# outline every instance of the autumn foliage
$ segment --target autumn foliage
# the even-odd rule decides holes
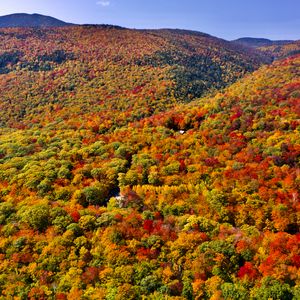
[[[255,52],[247,53],[228,43],[203,34],[177,31],[138,31],[116,28],[85,26],[57,29],[6,29],[1,31],[0,74],[0,296],[4,299],[294,299],[300,298],[299,171],[300,55],[294,55],[265,66],[245,77],[265,61],[265,57]],[[224,90],[217,93],[216,89],[226,86]]]

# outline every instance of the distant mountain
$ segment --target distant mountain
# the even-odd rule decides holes
[[[56,27],[69,26],[74,24],[64,22],[55,18],[38,14],[37,14],[16,13],[18,14],[5,15],[0,17],[0,28],[17,27]]]
[[[247,37],[243,37],[245,38],[241,38],[231,41],[233,42],[242,45],[250,47],[258,48],[261,47],[268,46],[279,45],[277,46],[288,44],[294,41],[290,40],[271,40],[263,38],[257,38]]]

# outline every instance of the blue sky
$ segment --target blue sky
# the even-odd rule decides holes
[[[232,39],[244,36],[261,37],[273,39],[300,39],[300,0],[151,0],[37,0],[0,0],[0,15],[4,15],[17,12],[38,13],[50,15],[69,22],[80,23],[114,24],[132,28],[177,28],[197,30],[227,39]]]

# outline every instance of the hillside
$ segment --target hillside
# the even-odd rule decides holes
[[[72,24],[64,22],[55,18],[38,14],[37,14],[16,13],[16,14],[7,15],[3,16],[0,16],[0,28],[19,27],[57,27],[68,26],[72,25]]]
[[[6,29],[1,32],[0,119],[0,289],[3,299],[235,299],[298,299],[300,295],[299,202],[299,159],[300,55],[295,55],[248,74],[268,60],[262,54],[201,33],[174,30],[140,31],[92,26],[45,30]]]
[[[189,102],[197,97],[213,92],[228,85],[267,62],[268,58],[255,50],[250,51],[220,39],[204,34],[186,31],[159,30],[151,31],[131,30],[108,26],[78,26],[55,29],[5,29],[1,30],[0,69],[0,87],[2,96],[0,106],[0,126],[20,127],[41,126],[53,123],[71,127],[87,127],[96,121],[101,132],[113,129],[117,126],[172,108],[179,102]]]

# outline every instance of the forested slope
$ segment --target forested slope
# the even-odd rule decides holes
[[[68,128],[81,127],[88,128],[96,122],[100,126],[96,131],[105,132],[135,120],[172,108],[179,102],[188,102],[195,98],[222,88],[270,60],[259,52],[245,49],[220,39],[196,32],[173,30],[139,31],[110,26],[75,26],[75,27],[43,29],[26,29],[22,28],[2,29],[0,33],[0,78],[1,99],[0,106],[0,125],[4,127],[22,128],[36,125],[43,126],[56,123]]]

